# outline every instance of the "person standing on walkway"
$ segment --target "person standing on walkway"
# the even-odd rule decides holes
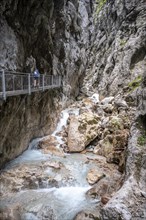
[[[37,68],[34,70],[33,76],[34,78],[34,85],[35,89],[37,87],[39,87],[39,82],[40,74]]]

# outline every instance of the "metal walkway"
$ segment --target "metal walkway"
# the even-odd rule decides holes
[[[39,91],[43,91],[54,88],[58,88],[61,87],[61,76],[45,75],[43,74],[39,77],[37,86],[35,86],[35,83],[33,75],[34,74],[26,73],[15,72],[0,70],[0,99],[7,100],[5,99],[9,96],[14,96],[24,94],[29,94],[29,95],[33,92]]]

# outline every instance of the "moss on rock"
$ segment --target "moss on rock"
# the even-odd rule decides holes
[[[108,0],[96,0],[96,5],[97,3],[96,10],[96,14],[100,14],[99,13],[106,2]]]
[[[138,76],[132,81],[128,84],[129,90],[131,92],[135,90],[135,89],[139,87],[142,81],[142,76],[140,75]]]

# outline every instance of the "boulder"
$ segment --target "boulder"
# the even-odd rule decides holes
[[[106,196],[102,196],[101,199],[101,201],[104,205],[107,204],[110,199],[110,197],[105,195]]]
[[[125,100],[119,99],[117,101],[116,99],[114,103],[117,108],[121,108],[120,107],[127,109],[128,107],[128,106]]]
[[[96,183],[101,179],[106,176],[104,175],[106,174],[101,173],[97,170],[92,169],[88,172],[87,177],[88,178],[86,178],[89,184],[92,185]]]
[[[96,154],[104,156],[107,158],[107,162],[119,164],[119,168],[121,172],[123,172],[125,161],[125,149],[127,145],[128,141],[129,133],[129,129],[125,129],[124,130],[126,121],[124,121],[121,117],[115,116],[110,116],[107,121],[105,118],[101,124],[101,125],[104,130],[103,130],[101,139],[95,147],[93,152]]]
[[[107,104],[111,104],[114,99],[114,97],[112,95],[111,97],[107,97],[102,100],[101,103],[101,104],[106,105]]]
[[[83,113],[83,114],[78,116],[74,116],[71,118],[68,130],[68,144],[69,152],[80,152],[84,150],[86,146],[98,136],[99,122],[99,117],[98,115],[91,112],[86,112],[88,113]]]
[[[94,93],[90,98],[94,103],[99,103],[99,94],[98,93]]]

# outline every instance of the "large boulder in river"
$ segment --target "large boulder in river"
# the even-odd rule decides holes
[[[68,130],[68,146],[69,152],[79,152],[83,151],[88,144],[98,136],[99,121],[99,117],[98,115],[91,112],[86,112],[88,113],[84,113],[81,115],[72,117],[70,121],[69,127]]]

